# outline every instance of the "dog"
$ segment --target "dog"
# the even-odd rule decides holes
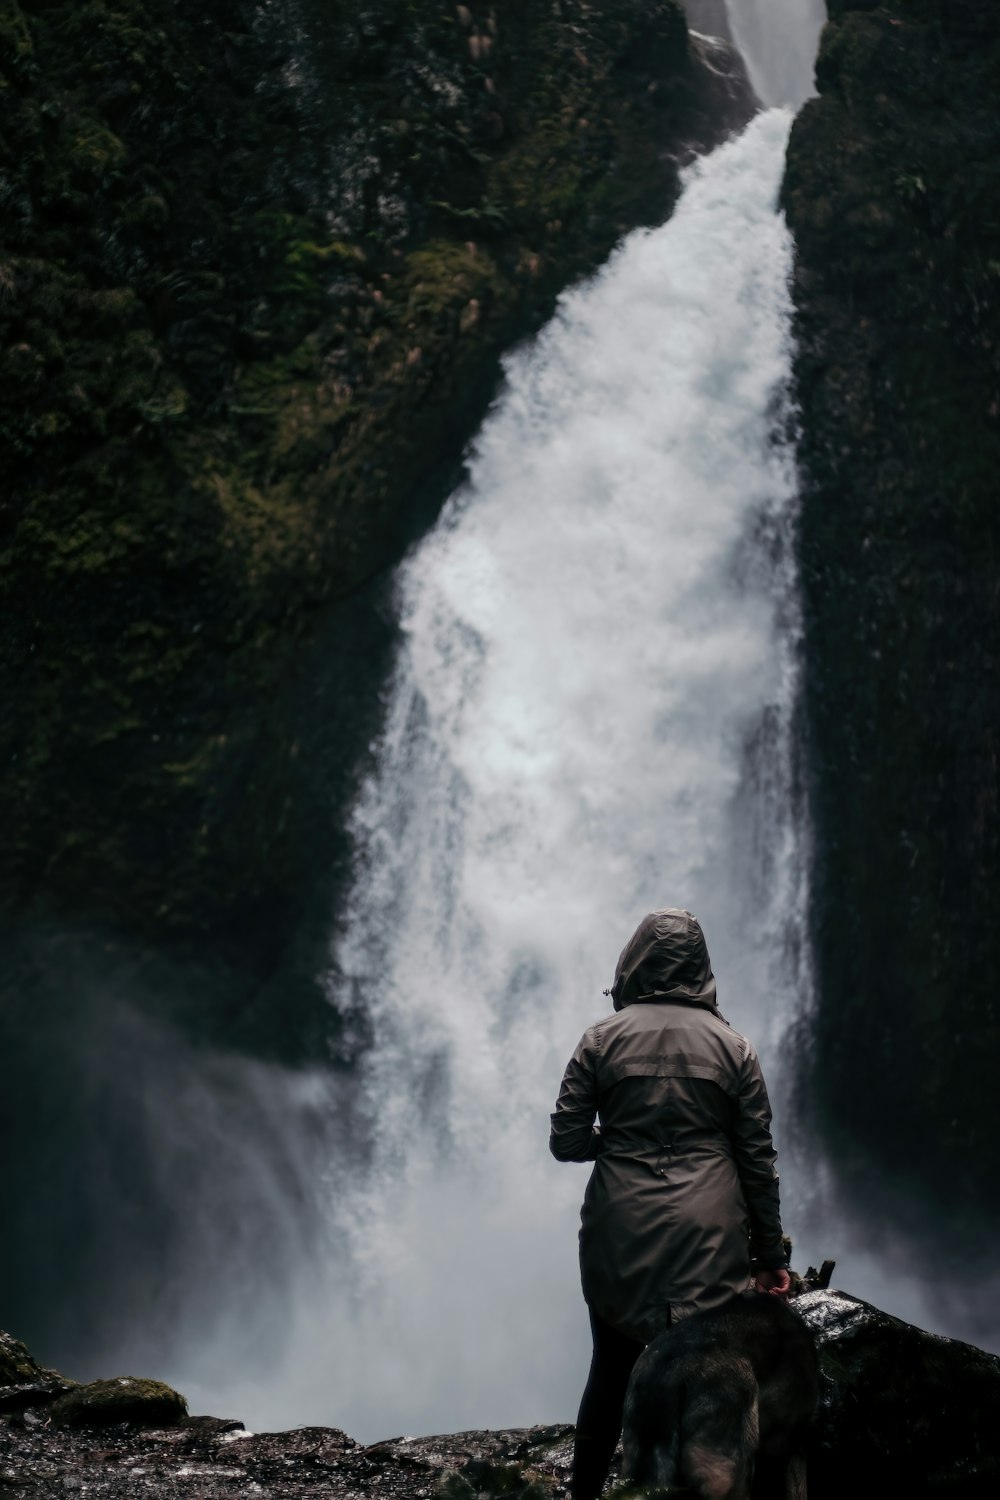
[[[755,1497],[764,1490],[789,1500],[806,1500],[804,1439],[820,1399],[819,1363],[811,1333],[799,1315],[774,1296],[749,1291],[716,1309],[690,1315],[651,1342],[635,1364],[626,1396],[623,1430],[623,1480],[652,1492],[684,1489],[704,1500],[749,1500],[756,1467]]]

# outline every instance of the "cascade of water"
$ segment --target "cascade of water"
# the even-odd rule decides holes
[[[364,1016],[372,1039],[354,1086],[360,1135],[315,1186],[327,1205],[327,1260],[312,1246],[297,1265],[285,1349],[262,1376],[219,1368],[222,1338],[192,1354],[174,1378],[203,1408],[238,1412],[256,1426],[331,1421],[361,1438],[572,1418],[590,1351],[574,1256],[577,1213],[587,1171],[554,1164],[546,1153],[547,1120],[565,1061],[585,1026],[602,1014],[617,952],[644,911],[668,903],[695,909],[707,932],[724,1013],[758,1042],[777,1103],[776,1136],[782,1148],[784,1082],[775,1045],[810,1001],[804,820],[795,785],[791,725],[796,697],[795,493],[785,398],[790,366],[789,237],[776,207],[790,113],[774,108],[688,172],[685,192],[665,227],[631,235],[594,281],[568,292],[537,342],[507,359],[505,389],[479,435],[465,484],[398,574],[402,641],[381,735],[352,821],[356,881],[331,949],[331,1003]],[[781,60],[767,54],[758,0],[689,0],[716,20],[724,2],[761,97],[799,102],[807,92],[822,0],[768,0],[789,13]],[[854,1259],[850,1287],[933,1327],[917,1287],[888,1286],[886,1268]],[[785,1225],[795,1237],[823,1171],[783,1173]],[[841,1250],[827,1242],[798,1245],[801,1261]]]
[[[361,1078],[370,1133],[365,1163],[339,1163],[328,1186],[341,1249],[329,1284],[306,1297],[281,1398],[294,1420],[330,1419],[361,1436],[570,1417],[585,1363],[583,1314],[575,1265],[575,1219],[586,1173],[554,1164],[546,1154],[547,1119],[565,1060],[585,1026],[608,1008],[601,990],[636,919],[655,904],[689,905],[704,921],[727,1014],[766,1045],[792,1009],[800,872],[790,785],[789,717],[793,700],[792,463],[777,428],[789,363],[789,237],[775,207],[789,116],[774,110],[690,171],[682,200],[664,228],[633,234],[595,281],[569,292],[537,343],[507,360],[505,392],[478,437],[469,480],[400,573],[399,596],[404,635],[382,739],[353,819],[357,881],[332,954],[331,998],[363,1003],[374,1033]]]
[[[826,0],[725,0],[732,37],[745,61],[755,91],[764,104],[797,107],[813,92],[813,70],[819,34],[826,19]],[[696,6],[706,0],[691,0]],[[780,46],[775,45],[775,38],[780,38]]]

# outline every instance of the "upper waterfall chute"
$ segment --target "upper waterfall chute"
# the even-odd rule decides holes
[[[764,105],[797,108],[814,92],[814,67],[820,33],[826,20],[826,0],[725,0],[731,35],[746,64],[752,86]],[[704,0],[684,0],[689,13],[696,14]],[[708,4],[717,5],[718,0],[708,0]]]

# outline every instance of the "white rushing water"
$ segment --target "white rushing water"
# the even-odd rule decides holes
[[[814,92],[813,73],[819,35],[826,19],[825,0],[725,0],[732,36],[746,63],[751,81],[759,98],[764,104],[797,107]]]
[[[555,1164],[547,1154],[547,1120],[565,1061],[586,1025],[609,1009],[603,994],[620,948],[645,910],[665,903],[691,907],[704,921],[725,1013],[768,1049],[796,1005],[803,894],[790,781],[789,717],[794,697],[793,471],[778,430],[789,367],[789,235],[775,207],[790,116],[773,110],[689,172],[682,200],[664,228],[632,234],[596,279],[566,294],[549,328],[506,363],[506,388],[476,441],[468,480],[398,576],[403,638],[382,738],[353,819],[357,880],[334,952],[331,1000],[364,1005],[374,1030],[361,1081],[372,1135],[368,1164],[344,1162],[329,1185],[339,1247],[331,1284],[309,1298],[283,1397],[299,1422],[324,1416],[362,1437],[572,1417],[586,1363],[586,1321],[576,1267],[576,1223],[587,1171]]]

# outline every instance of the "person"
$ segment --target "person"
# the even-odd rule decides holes
[[[783,1297],[789,1289],[767,1092],[754,1048],[720,1015],[709,954],[700,925],[690,911],[668,908],[645,916],[619,957],[611,994],[615,1012],[587,1029],[565,1071],[551,1123],[550,1150],[559,1162],[594,1162],[581,1213],[580,1254],[582,1282],[593,1331],[593,1360],[576,1427],[571,1490],[573,1500],[595,1500],[602,1489],[621,1430],[625,1395],[631,1369],[646,1343],[677,1318],[720,1305],[750,1286]]]

